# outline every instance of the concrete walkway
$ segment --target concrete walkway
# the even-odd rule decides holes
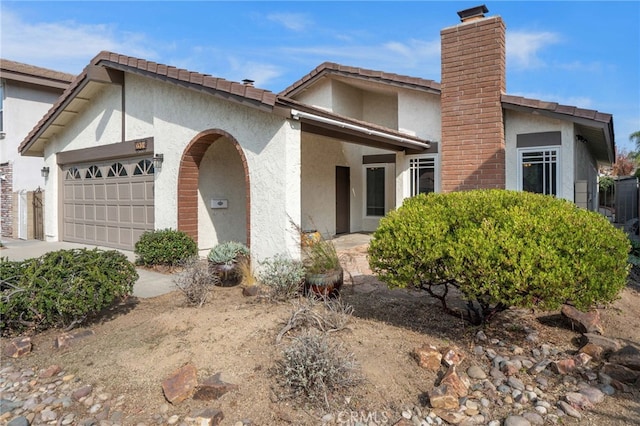
[[[0,258],[7,258],[10,260],[15,261],[38,257],[46,253],[51,251],[87,248],[88,249],[115,250],[110,248],[65,242],[48,242],[37,240],[23,240],[2,238],[2,243],[4,247],[0,248]],[[173,281],[174,277],[168,274],[163,274],[151,271],[141,268],[137,268],[139,278],[134,285],[133,292],[134,297],[147,298],[154,297],[174,291],[176,289]],[[132,263],[135,262],[135,255],[132,251],[118,250],[125,255]]]

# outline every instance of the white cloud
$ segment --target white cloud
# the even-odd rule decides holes
[[[511,31],[507,33],[506,46],[507,59],[510,65],[520,68],[537,68],[545,65],[544,61],[539,56],[540,52],[550,45],[558,43],[560,38],[557,34],[549,32],[537,32],[515,31]]]
[[[244,61],[233,57],[229,58],[230,68],[229,74],[226,78],[233,81],[241,81],[244,79],[254,80],[254,85],[259,88],[266,88],[274,80],[282,75],[283,71],[280,67],[273,64],[263,63],[252,61]]]
[[[271,21],[279,24],[290,30],[298,32],[303,31],[309,28],[313,23],[311,19],[307,15],[303,14],[293,13],[272,13],[267,15],[267,19]]]
[[[103,24],[86,25],[74,21],[44,22],[28,22],[3,6],[1,20],[1,54],[3,58],[73,73],[79,73],[96,54],[103,50],[107,50],[148,59],[153,59],[157,56],[154,50],[148,47],[148,43],[144,34],[128,32],[119,32],[115,25]]]

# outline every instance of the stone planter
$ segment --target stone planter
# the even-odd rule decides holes
[[[325,273],[307,273],[305,276],[305,292],[308,294],[313,294],[325,297],[332,296],[337,296],[343,284],[344,271],[341,269],[329,271]]]

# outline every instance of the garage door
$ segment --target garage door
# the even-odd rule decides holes
[[[154,229],[154,170],[151,158],[139,158],[92,164],[72,165],[64,166],[63,205],[63,241],[83,243],[132,250],[140,235],[146,231]]]

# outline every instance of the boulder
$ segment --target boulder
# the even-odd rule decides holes
[[[196,400],[216,400],[226,393],[238,389],[238,385],[225,382],[220,379],[221,373],[217,373],[217,374],[206,379],[200,383],[193,397]]]
[[[425,368],[431,371],[437,371],[440,367],[442,359],[442,354],[438,351],[436,347],[425,343],[422,347],[418,348],[414,351],[414,354],[420,367]]]
[[[92,330],[88,329],[78,329],[70,332],[61,334],[55,339],[54,344],[54,348],[63,348],[71,345],[77,342],[77,341],[93,335],[96,333]]]
[[[17,358],[25,355],[31,352],[32,348],[32,345],[30,337],[21,337],[10,340],[4,348],[4,352],[5,356],[13,358]]]
[[[465,357],[461,350],[456,346],[451,346],[447,348],[442,352],[442,360],[444,364],[448,367],[455,365],[459,365],[465,358]]]
[[[222,411],[216,409],[208,408],[195,415],[195,421],[197,425],[202,426],[216,426],[220,424],[220,422],[224,419],[224,415]]]
[[[162,386],[165,397],[171,404],[177,404],[185,400],[191,396],[197,387],[197,372],[195,367],[191,364],[186,364],[186,365],[178,369],[162,382]]]
[[[454,392],[450,391],[446,385],[442,385],[434,388],[428,393],[431,406],[435,409],[437,408],[445,410],[457,410],[459,407],[459,401],[457,396]]]
[[[469,386],[468,379],[462,377],[457,373],[455,365],[451,365],[441,380],[439,386],[446,385],[450,392],[452,392],[458,397],[463,397],[467,396]]]
[[[608,359],[608,362],[622,365],[633,370],[640,371],[640,349],[637,347],[631,345],[627,345],[621,349],[611,354]]]
[[[596,333],[602,335],[604,333],[599,312],[596,309],[588,312],[581,312],[574,307],[569,305],[562,305],[561,314],[571,322],[572,326],[582,333]]]
[[[582,339],[584,344],[591,343],[595,345],[600,346],[603,350],[604,357],[605,356],[622,348],[622,346],[618,340],[609,338],[593,333],[584,333]]]
[[[620,382],[625,383],[633,383],[640,378],[640,372],[626,367],[622,365],[618,364],[608,363],[604,363],[601,369],[601,372],[609,376],[613,379]]]

